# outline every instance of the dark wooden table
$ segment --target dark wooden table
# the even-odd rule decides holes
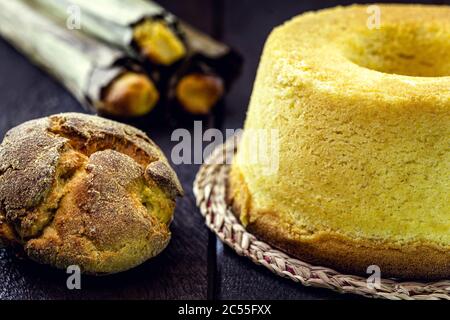
[[[13,254],[5,250],[0,250],[0,299],[334,299],[351,298],[320,289],[306,288],[272,274],[262,267],[255,265],[245,258],[239,256],[219,241],[208,231],[196,206],[191,186],[199,166],[195,165],[181,165],[175,167],[187,194],[177,205],[176,217],[172,226],[173,238],[168,248],[159,256],[130,271],[115,275],[102,277],[82,277],[82,290],[69,291],[66,286],[66,273],[31,262],[17,259]],[[233,129],[242,127],[260,55],[265,39],[274,26],[303,11],[349,3],[355,1],[223,0],[192,0],[188,1],[160,0],[161,4],[180,17],[207,32],[239,49],[246,59],[243,73],[224,103],[225,112],[206,121],[205,126],[214,126]],[[4,136],[7,130],[27,120],[56,113],[72,111],[83,112],[79,104],[57,83],[31,64],[4,41],[0,39],[0,137]],[[169,156],[174,143],[169,140],[173,128],[159,121],[143,119],[132,123],[147,132]],[[442,3],[450,1],[434,1],[434,3]]]

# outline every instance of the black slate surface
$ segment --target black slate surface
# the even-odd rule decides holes
[[[192,191],[192,185],[198,165],[181,165],[175,167],[187,195],[177,203],[176,217],[172,226],[173,237],[169,246],[161,255],[133,270],[113,276],[82,278],[82,290],[69,291],[66,287],[67,274],[26,260],[20,260],[7,250],[0,250],[0,299],[333,299],[352,298],[321,289],[306,288],[288,280],[277,277],[262,267],[255,265],[223,245],[206,228],[196,206]],[[185,20],[229,43],[240,50],[245,58],[245,66],[241,77],[228,96],[224,105],[226,113],[204,120],[204,127],[235,128],[242,127],[260,55],[264,42],[272,27],[303,11],[349,3],[353,1],[297,1],[281,0],[277,1],[263,0],[192,0],[188,1],[160,0],[161,4]],[[56,113],[72,111],[83,112],[78,103],[57,83],[31,64],[4,41],[0,39],[0,137],[4,136],[7,130],[27,120]],[[168,156],[175,142],[169,141],[173,128],[158,119],[142,119],[131,123],[146,131]],[[449,3],[449,1],[420,1],[432,3]]]

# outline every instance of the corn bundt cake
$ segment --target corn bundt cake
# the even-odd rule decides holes
[[[382,5],[374,7],[354,5],[306,13],[294,18],[273,31],[264,48],[241,140],[230,176],[229,196],[236,213],[249,231],[277,247],[305,261],[330,267],[346,272],[365,274],[368,266],[378,265],[384,277],[435,279],[450,277],[450,6]],[[263,147],[272,152],[277,164],[276,170],[268,170],[265,161],[254,161],[255,151]],[[276,143],[253,139],[257,130],[276,130]]]

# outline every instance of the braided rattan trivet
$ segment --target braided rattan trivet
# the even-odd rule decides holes
[[[230,163],[230,161],[222,161],[226,158],[231,159],[234,155],[238,138],[233,137],[224,144],[217,147],[199,171],[194,184],[194,191],[200,211],[205,218],[207,226],[225,243],[235,250],[238,254],[248,257],[254,262],[264,266],[276,274],[307,286],[327,288],[342,293],[349,293],[372,297],[390,299],[450,299],[450,279],[432,283],[408,282],[400,282],[390,279],[382,279],[380,289],[368,288],[366,278],[358,276],[342,274],[326,267],[314,266],[291,257],[266,243],[258,240],[254,235],[248,233],[231,211],[231,207],[227,204],[226,195],[227,180],[230,166],[222,163]]]

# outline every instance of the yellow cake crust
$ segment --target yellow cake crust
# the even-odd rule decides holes
[[[450,277],[450,253],[447,247],[442,247],[429,243],[411,243],[399,245],[380,241],[376,242],[360,239],[353,239],[347,236],[328,230],[321,230],[312,234],[306,230],[301,230],[297,232],[290,230],[290,225],[276,211],[269,211],[263,212],[255,210],[251,207],[251,196],[243,177],[238,169],[232,169],[230,176],[227,197],[235,215],[239,218],[245,217],[250,221],[245,228],[260,239],[298,258],[313,264],[321,265],[343,272],[348,272],[368,277],[367,268],[372,265],[376,265],[380,267],[382,277],[409,278],[414,279],[435,280],[446,279]]]

